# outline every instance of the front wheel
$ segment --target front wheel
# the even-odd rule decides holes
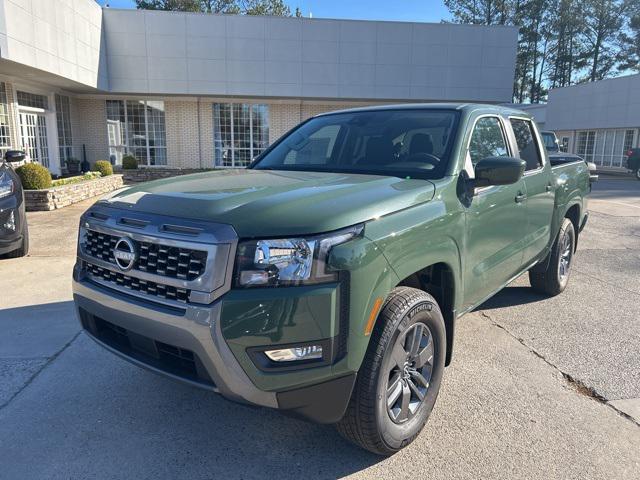
[[[392,291],[379,316],[345,416],[337,425],[338,431],[345,437],[363,448],[380,455],[392,455],[413,441],[423,428],[435,404],[443,374],[446,352],[446,338],[444,320],[437,303],[432,296],[420,290],[406,287],[399,287]]]
[[[19,248],[13,251],[9,252],[4,256],[7,258],[17,258],[22,257],[27,255],[29,250],[29,236],[28,227],[25,218],[24,220],[24,225],[23,229],[22,240]]]
[[[532,288],[538,292],[553,296],[562,293],[568,284],[576,242],[576,235],[574,225],[569,219],[565,218],[550,254],[550,258],[544,271],[538,266],[532,268],[529,272],[529,277]]]
[[[640,180],[640,167],[635,170],[635,178],[638,180]]]

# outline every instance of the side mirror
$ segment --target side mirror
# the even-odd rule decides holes
[[[526,162],[520,159],[511,157],[488,157],[477,163],[475,167],[475,174],[474,187],[483,187],[495,185],[506,185],[516,183],[522,176],[525,170]]]
[[[8,150],[5,154],[4,158],[6,162],[11,163],[15,163],[23,161],[25,157],[25,153],[24,151],[16,150]]]

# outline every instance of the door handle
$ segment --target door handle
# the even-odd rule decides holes
[[[520,203],[522,202],[527,198],[526,195],[521,192],[520,192],[516,195],[515,200],[516,203]]]
[[[546,192],[551,192],[552,188],[552,186],[549,182],[549,184],[547,184],[546,188]]]

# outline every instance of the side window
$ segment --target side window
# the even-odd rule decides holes
[[[506,140],[498,117],[483,117],[477,121],[472,134],[469,147],[469,154],[473,167],[480,161],[489,157],[495,157],[508,156],[508,152]]]
[[[515,136],[519,152],[519,158],[526,161],[526,171],[534,170],[542,166],[542,159],[538,148],[538,144],[535,140],[533,126],[530,121],[513,118],[510,120]]]

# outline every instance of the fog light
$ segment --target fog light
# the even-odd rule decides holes
[[[15,211],[11,210],[3,225],[2,226],[3,229],[13,232],[16,230],[16,225],[14,212]]]
[[[321,346],[317,345],[310,345],[312,346],[307,346],[265,351],[265,355],[271,360],[275,362],[287,362],[305,360],[321,359],[323,354],[323,350]]]

